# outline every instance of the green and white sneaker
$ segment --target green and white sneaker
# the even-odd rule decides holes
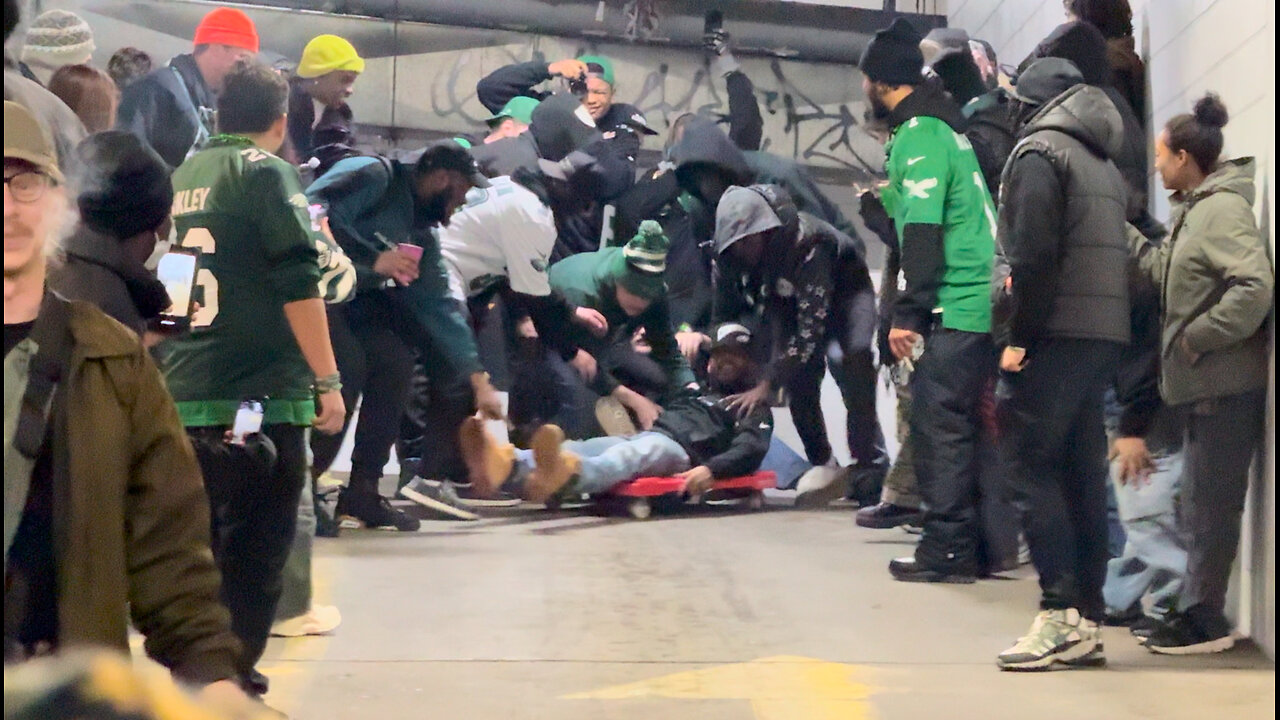
[[[1055,665],[1097,667],[1105,664],[1100,635],[1100,629],[1096,623],[1082,617],[1077,609],[1042,611],[1035,618],[1028,633],[997,657],[997,665],[1001,670],[1020,671],[1046,670]]]

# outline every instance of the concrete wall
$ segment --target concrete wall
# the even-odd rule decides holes
[[[1263,0],[1131,0],[1139,52],[1147,63],[1150,86],[1150,126],[1158,128],[1172,115],[1185,112],[1206,89],[1220,93],[1232,116],[1226,132],[1228,156],[1254,155],[1259,160],[1259,220],[1275,254],[1273,223],[1275,180],[1274,155],[1274,59],[1274,4]],[[1234,589],[1236,615],[1242,631],[1249,632],[1274,658],[1275,638],[1275,569],[1274,393],[1272,389],[1268,411],[1267,450],[1251,493],[1245,520],[1245,536]],[[972,36],[992,42],[1004,63],[1016,65],[1058,24],[1065,20],[1061,0],[948,0],[949,26],[965,28]],[[1153,192],[1153,210],[1160,219],[1168,217],[1168,200],[1160,190]]]

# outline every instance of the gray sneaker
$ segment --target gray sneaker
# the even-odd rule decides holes
[[[1105,664],[1098,624],[1082,617],[1077,609],[1043,611],[1038,614],[1027,634],[998,656],[997,665],[1001,670],[1021,671],[1046,670],[1057,664],[1068,666],[1100,666]]]
[[[421,505],[446,519],[473,521],[480,519],[479,515],[468,509],[458,497],[451,483],[437,481],[433,483],[425,478],[416,477],[399,490],[400,495]]]

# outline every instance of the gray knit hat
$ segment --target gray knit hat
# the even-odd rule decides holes
[[[92,29],[85,20],[75,13],[58,9],[51,9],[34,18],[27,30],[25,42],[21,55],[22,61],[28,64],[41,79],[47,82],[47,76],[61,66],[88,63],[96,46]]]

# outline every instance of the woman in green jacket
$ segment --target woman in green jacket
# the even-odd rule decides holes
[[[1235,644],[1224,611],[1228,581],[1237,550],[1251,463],[1262,441],[1267,398],[1269,317],[1273,303],[1274,272],[1266,241],[1258,231],[1253,213],[1255,161],[1251,158],[1220,160],[1228,111],[1214,94],[1198,100],[1192,113],[1171,118],[1156,140],[1156,169],[1173,198],[1172,234],[1159,248],[1143,244],[1136,248],[1141,268],[1160,292],[1162,321],[1161,393],[1167,403],[1187,414],[1181,517],[1189,540],[1188,574],[1179,607],[1146,643],[1154,653],[1182,655],[1224,651]],[[1140,441],[1128,441],[1139,447],[1117,449],[1122,454],[1145,454]]]

